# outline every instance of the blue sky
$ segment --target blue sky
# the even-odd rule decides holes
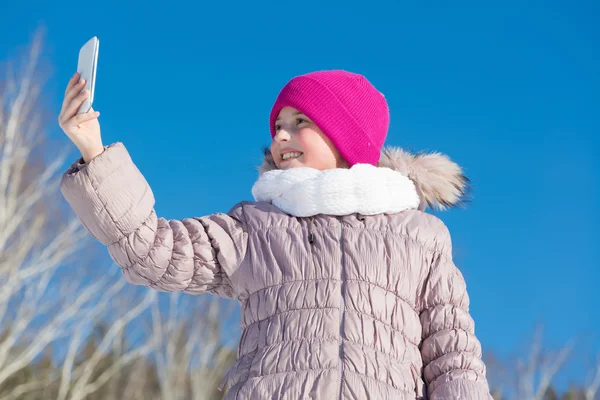
[[[522,347],[538,321],[546,324],[544,345],[551,350],[573,337],[580,338],[575,358],[559,382],[580,381],[590,351],[600,352],[600,275],[598,258],[600,186],[600,50],[598,46],[600,7],[592,2],[528,2],[506,1],[493,5],[488,2],[419,3],[346,0],[342,2],[282,1],[184,2],[11,2],[2,6],[0,61],[16,56],[18,48],[28,44],[36,28],[43,26],[46,32],[44,60],[52,69],[44,97],[58,116],[64,87],[75,69],[79,47],[94,34],[101,38],[95,104],[100,113],[104,143],[123,141],[154,190],[159,215],[168,218],[181,218],[225,211],[242,199],[250,199],[262,145],[269,143],[268,114],[277,92],[292,76],[315,70],[337,68],[365,74],[387,97],[391,111],[391,124],[387,144],[411,149],[443,152],[462,165],[473,182],[473,201],[467,208],[436,214],[446,222],[453,236],[456,261],[466,277],[478,337],[486,350],[507,356]],[[62,133],[51,118],[48,133],[59,138]]]

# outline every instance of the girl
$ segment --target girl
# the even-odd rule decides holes
[[[61,192],[90,233],[106,246],[128,282],[161,290],[198,294],[207,292],[240,301],[242,334],[235,363],[226,375],[227,399],[425,399],[440,400],[491,399],[472,318],[468,313],[469,301],[463,276],[453,263],[450,236],[443,222],[424,211],[427,206],[442,209],[459,204],[469,183],[460,167],[441,154],[413,155],[397,148],[383,148],[390,120],[386,98],[361,75],[342,71],[320,71],[293,78],[280,92],[270,114],[271,143],[252,191],[256,202],[241,202],[228,212],[177,221],[156,217],[152,191],[122,143],[102,146],[97,111],[77,116],[76,111],[87,95],[76,74],[69,82],[59,120],[62,128],[83,154],[62,177]]]

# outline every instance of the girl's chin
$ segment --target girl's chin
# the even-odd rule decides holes
[[[303,167],[304,166],[302,162],[300,160],[303,156],[298,157],[300,158],[295,159],[281,160],[279,164],[279,169],[285,170],[286,169]]]
[[[282,164],[279,169],[284,170],[296,168],[302,167],[302,165],[296,165],[286,164]]]

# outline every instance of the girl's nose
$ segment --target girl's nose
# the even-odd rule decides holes
[[[290,136],[291,136],[286,130],[282,129],[280,129],[276,134],[274,138],[277,142],[288,141],[290,140]]]

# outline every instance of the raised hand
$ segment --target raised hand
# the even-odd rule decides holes
[[[79,73],[75,73],[69,82],[66,89],[61,111],[58,120],[60,126],[65,133],[80,151],[85,162],[89,161],[103,152],[104,148],[102,144],[100,126],[98,119],[100,113],[92,109],[88,112],[83,114],[77,115],[77,111],[86,98],[89,96],[89,90],[84,90],[85,81],[80,79]]]

